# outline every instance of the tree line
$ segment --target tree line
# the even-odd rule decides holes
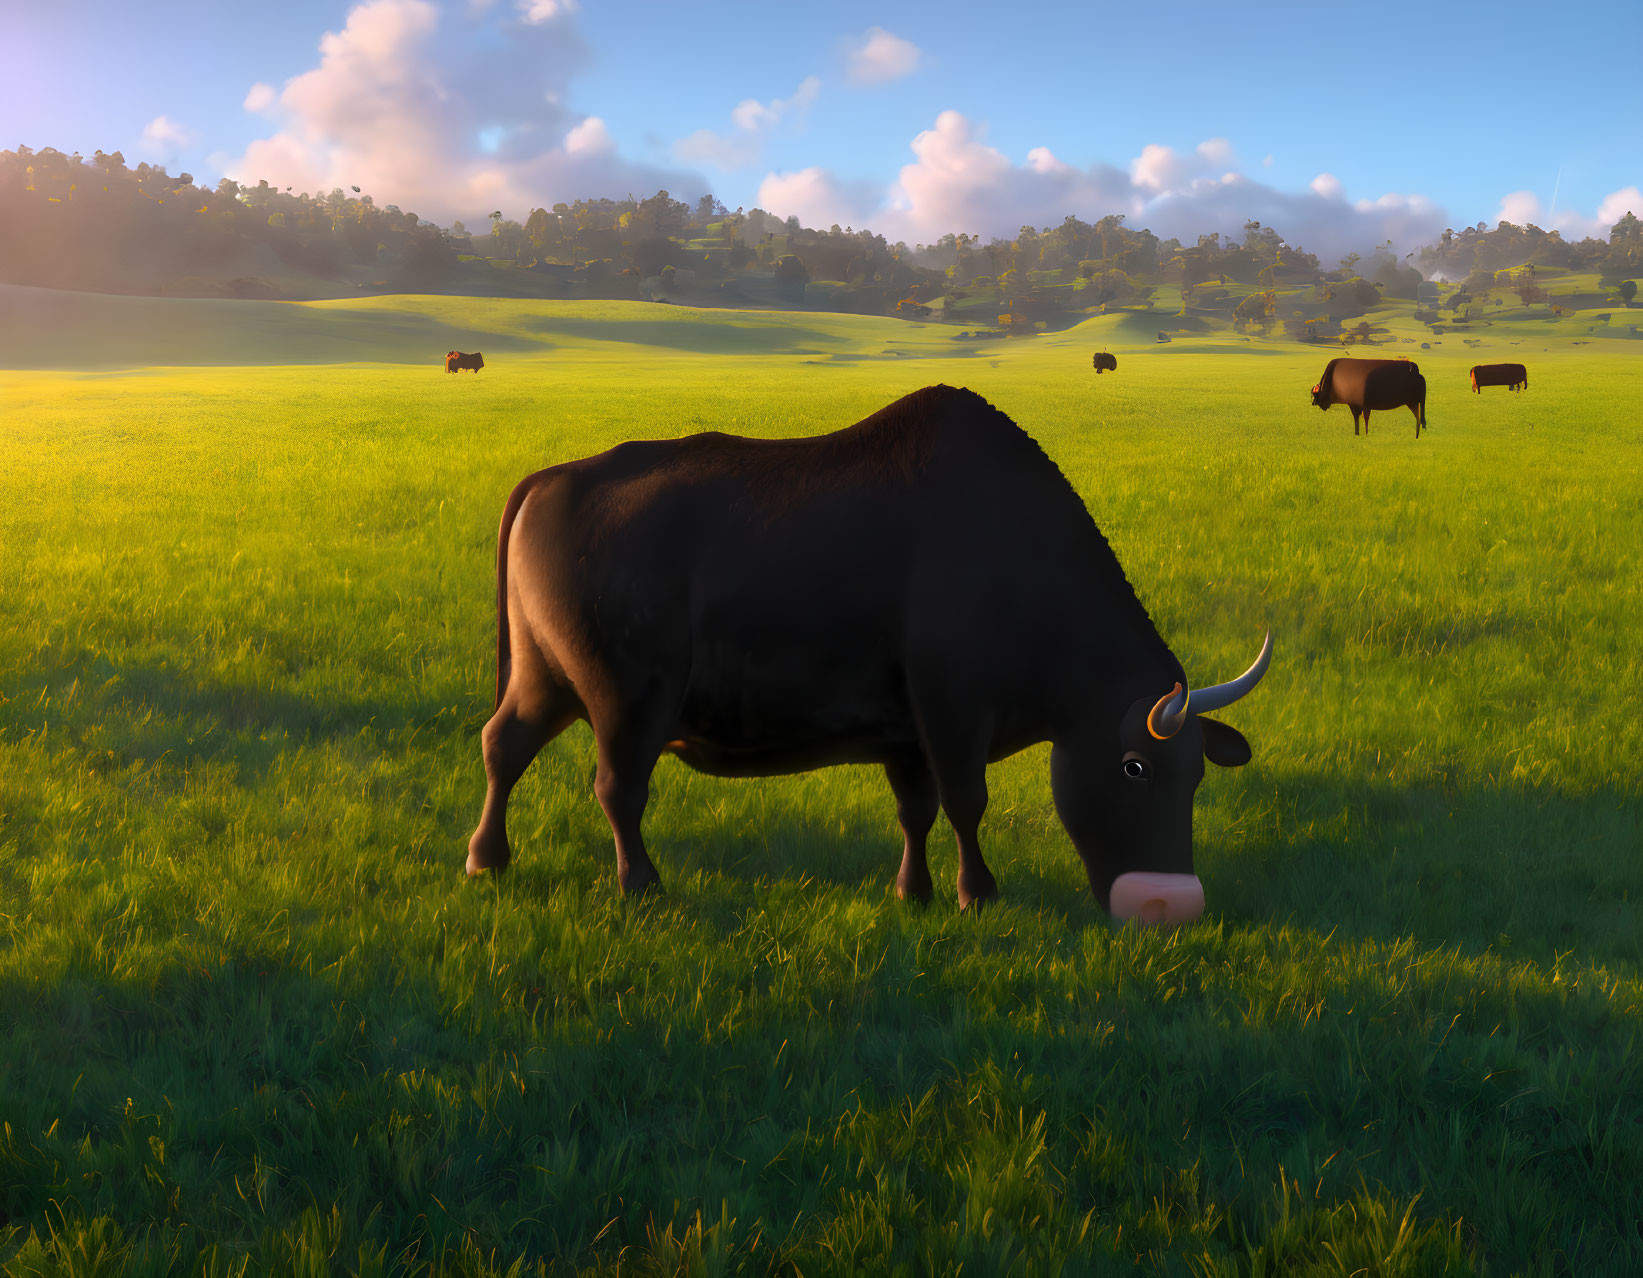
[[[1122,214],[1087,222],[1070,215],[1054,228],[1022,227],[1014,238],[948,234],[931,244],[892,243],[868,229],[809,228],[757,208],[731,210],[710,194],[689,205],[661,191],[645,199],[587,199],[531,210],[522,223],[493,210],[487,226],[445,228],[353,188],[316,194],[223,179],[213,189],[145,162],[129,168],[120,152],[83,156],[21,146],[0,156],[0,281],[51,287],[193,296],[306,297],[397,291],[681,301],[696,305],[780,305],[951,320],[989,331],[1030,330],[1107,307],[1145,307],[1166,286],[1181,310],[1219,311],[1242,329],[1283,329],[1298,338],[1331,334],[1387,297],[1416,298],[1425,278],[1446,278],[1469,300],[1503,288],[1519,289],[1525,306],[1535,300],[1534,267],[1596,271],[1612,286],[1643,271],[1643,230],[1631,212],[1612,228],[1609,239],[1564,240],[1558,232],[1505,223],[1446,230],[1440,240],[1398,260],[1389,241],[1367,257],[1351,253],[1331,267],[1258,221],[1247,221],[1240,235],[1207,234],[1189,244],[1128,225]]]

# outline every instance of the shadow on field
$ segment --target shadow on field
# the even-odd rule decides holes
[[[653,346],[697,353],[752,353],[779,354],[804,353],[800,348],[811,343],[837,346],[846,339],[822,330],[719,319],[704,321],[639,321],[570,317],[521,317],[520,326],[531,331],[613,343]]]
[[[1272,784],[1250,783],[1243,806],[1258,813],[1281,814],[1277,832],[1239,831],[1236,821],[1216,847],[1197,849],[1210,912],[1229,920],[1302,927],[1389,942],[1402,937],[1471,954],[1491,950],[1507,962],[1553,963],[1571,953],[1578,962],[1643,968],[1643,801],[1610,788],[1582,795],[1456,780],[1444,789],[1377,781],[1344,782],[1336,775],[1316,775]]]
[[[11,731],[25,735],[45,729],[85,740],[95,734],[99,767],[104,757],[114,766],[152,762],[169,753],[233,762],[241,776],[259,776],[294,743],[350,740],[373,731],[389,735],[452,716],[451,698],[438,699],[421,680],[393,679],[394,699],[374,699],[335,685],[347,681],[347,671],[323,670],[328,682],[313,693],[207,676],[177,665],[116,663],[101,653],[81,653],[58,665],[15,670],[0,680],[0,703]],[[489,716],[488,698],[479,719]],[[289,677],[302,678],[300,668]]]
[[[312,307],[282,302],[175,299],[70,293],[0,285],[0,368],[94,370],[99,368],[287,365],[374,362],[428,365],[431,371],[441,371],[445,353],[451,349],[543,353],[553,344],[519,334],[487,331],[448,324],[434,316],[374,308]]]
[[[1409,937],[1420,945],[1552,966],[1565,954],[1582,963],[1643,970],[1643,803],[1610,790],[1584,795],[1458,784],[1453,793],[1382,782],[1343,787],[1337,777],[1316,777],[1300,785],[1250,786],[1243,808],[1285,814],[1275,833],[1238,829],[1197,842],[1196,867],[1205,884],[1208,921],[1296,927],[1390,944]],[[875,777],[862,783],[882,792],[882,816],[827,816],[823,804],[813,820],[782,814],[749,821],[745,808],[720,830],[682,811],[677,800],[654,794],[646,815],[647,837],[665,884],[699,871],[747,884],[742,907],[766,884],[806,882],[876,894],[891,892],[902,849],[888,785]],[[1054,817],[1024,832],[983,821],[983,851],[999,881],[1003,902],[1055,913],[1070,930],[1104,920],[1068,838]],[[931,910],[954,911],[956,852],[944,817],[931,833],[929,861],[936,888]],[[601,875],[609,872],[610,844],[601,839],[588,851]]]
[[[207,1238],[300,1234],[312,1203],[336,1209],[349,1251],[362,1242],[437,1255],[470,1234],[487,1254],[578,1263],[656,1244],[653,1227],[735,1203],[744,1240],[766,1220],[826,1227],[864,1201],[886,1203],[897,1232],[915,1234],[921,1220],[962,1220],[977,1195],[996,1207],[995,1232],[1036,1233],[1046,1214],[1099,1206],[1098,1232],[1149,1230],[1137,1205],[1158,1199],[1189,1213],[1207,1197],[1231,1223],[1210,1235],[1216,1249],[1256,1247],[1291,1217],[1350,1202],[1371,1186],[1409,1204],[1413,1228],[1463,1217],[1486,1257],[1508,1270],[1560,1250],[1578,1273],[1635,1252],[1643,1183],[1621,1177],[1637,1136],[1605,1123],[1635,1113],[1636,1065],[1600,1039],[1602,1001],[1533,985],[1469,990],[1460,1006],[1441,976],[1363,968],[1327,988],[1328,1011],[1245,984],[1233,963],[1184,972],[1177,952],[1143,934],[1085,946],[1090,971],[1068,969],[1057,946],[982,925],[962,936],[893,925],[838,939],[770,916],[730,919],[716,935],[674,925],[654,944],[642,913],[595,909],[583,937],[558,925],[496,948],[497,900],[476,894],[421,934],[373,930],[367,945],[319,932],[207,935],[197,957],[115,977],[110,959],[167,939],[165,926],[124,917],[86,920],[86,937],[48,981],[0,979],[1,1081],[11,1125],[0,1158],[8,1220],[45,1231],[51,1209],[105,1214],[136,1234],[182,1228]]]

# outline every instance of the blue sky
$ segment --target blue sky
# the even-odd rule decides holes
[[[292,0],[276,5],[62,1],[9,11],[0,52],[0,145],[118,150],[212,182],[225,175],[312,190],[354,185],[430,218],[481,225],[492,207],[522,219],[532,205],[599,195],[713,192],[733,207],[758,205],[815,225],[864,225],[912,243],[955,230],[990,235],[1117,211],[1166,235],[1234,229],[1253,216],[1314,251],[1334,253],[1390,240],[1410,247],[1447,226],[1527,220],[1579,237],[1643,205],[1643,98],[1638,91],[1643,5],[1634,0],[1571,4],[1210,5],[965,5],[846,0],[824,5],[533,0]]]

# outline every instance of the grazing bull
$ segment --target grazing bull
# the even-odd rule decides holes
[[[1417,364],[1406,359],[1335,358],[1329,361],[1319,381],[1311,390],[1311,403],[1325,411],[1338,402],[1351,408],[1356,436],[1361,416],[1364,435],[1368,434],[1370,411],[1409,406],[1416,419],[1416,439],[1426,424],[1425,415],[1426,384]]]
[[[621,890],[634,894],[659,881],[640,832],[651,772],[664,750],[712,776],[749,777],[795,773],[843,762],[884,766],[905,837],[897,895],[927,901],[933,892],[925,841],[940,806],[957,834],[961,906],[997,895],[978,842],[988,764],[1048,739],[1053,799],[1099,902],[1117,917],[1172,923],[1195,919],[1204,905],[1191,848],[1193,796],[1209,761],[1230,768],[1252,757],[1244,736],[1205,714],[1234,702],[1258,683],[1271,655],[1270,635],[1254,665],[1234,682],[1192,691],[1079,496],[1032,439],[972,391],[934,385],[904,397],[853,426],[819,437],[764,440],[714,433],[632,443],[529,475],[511,493],[497,540],[497,709],[481,734],[488,789],[466,862],[469,875],[508,864],[507,797],[539,749],[577,718],[590,722],[598,751],[594,791],[612,827]]]
[[[1474,366],[1470,369],[1471,386],[1475,393],[1480,393],[1483,386],[1506,386],[1512,390],[1527,389],[1527,374],[1525,365],[1518,363],[1500,363]]]
[[[1094,354],[1093,365],[1097,374],[1107,371],[1116,371],[1116,357],[1106,352]]]
[[[484,367],[484,362],[482,354],[478,352],[468,354],[453,350],[447,354],[445,367],[448,374],[458,372],[464,369],[470,369],[476,373]]]

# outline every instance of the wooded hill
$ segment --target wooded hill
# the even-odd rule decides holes
[[[1630,211],[1601,239],[1567,242],[1555,231],[1506,223],[1453,230],[1400,261],[1387,243],[1365,259],[1354,253],[1328,268],[1273,228],[1248,221],[1240,238],[1205,235],[1190,245],[1129,226],[1120,214],[1090,224],[1070,215],[1056,228],[1024,228],[1012,241],[953,234],[913,247],[854,228],[815,230],[760,210],[727,209],[710,195],[690,206],[661,191],[643,200],[583,200],[532,211],[523,224],[494,213],[480,234],[458,223],[447,229],[355,190],[313,194],[223,180],[212,190],[144,162],[130,169],[119,152],[90,157],[21,147],[0,156],[0,282],[58,288],[171,296],[304,299],[396,292],[579,299],[614,298],[694,305],[822,310],[946,321],[983,335],[1059,328],[1097,313],[1125,310],[1160,336],[1206,325],[1336,342],[1374,341],[1371,312],[1399,298],[1432,326],[1483,321],[1489,306],[1521,306],[1523,315],[1556,320],[1578,308],[1630,305],[1643,264],[1643,225]]]

